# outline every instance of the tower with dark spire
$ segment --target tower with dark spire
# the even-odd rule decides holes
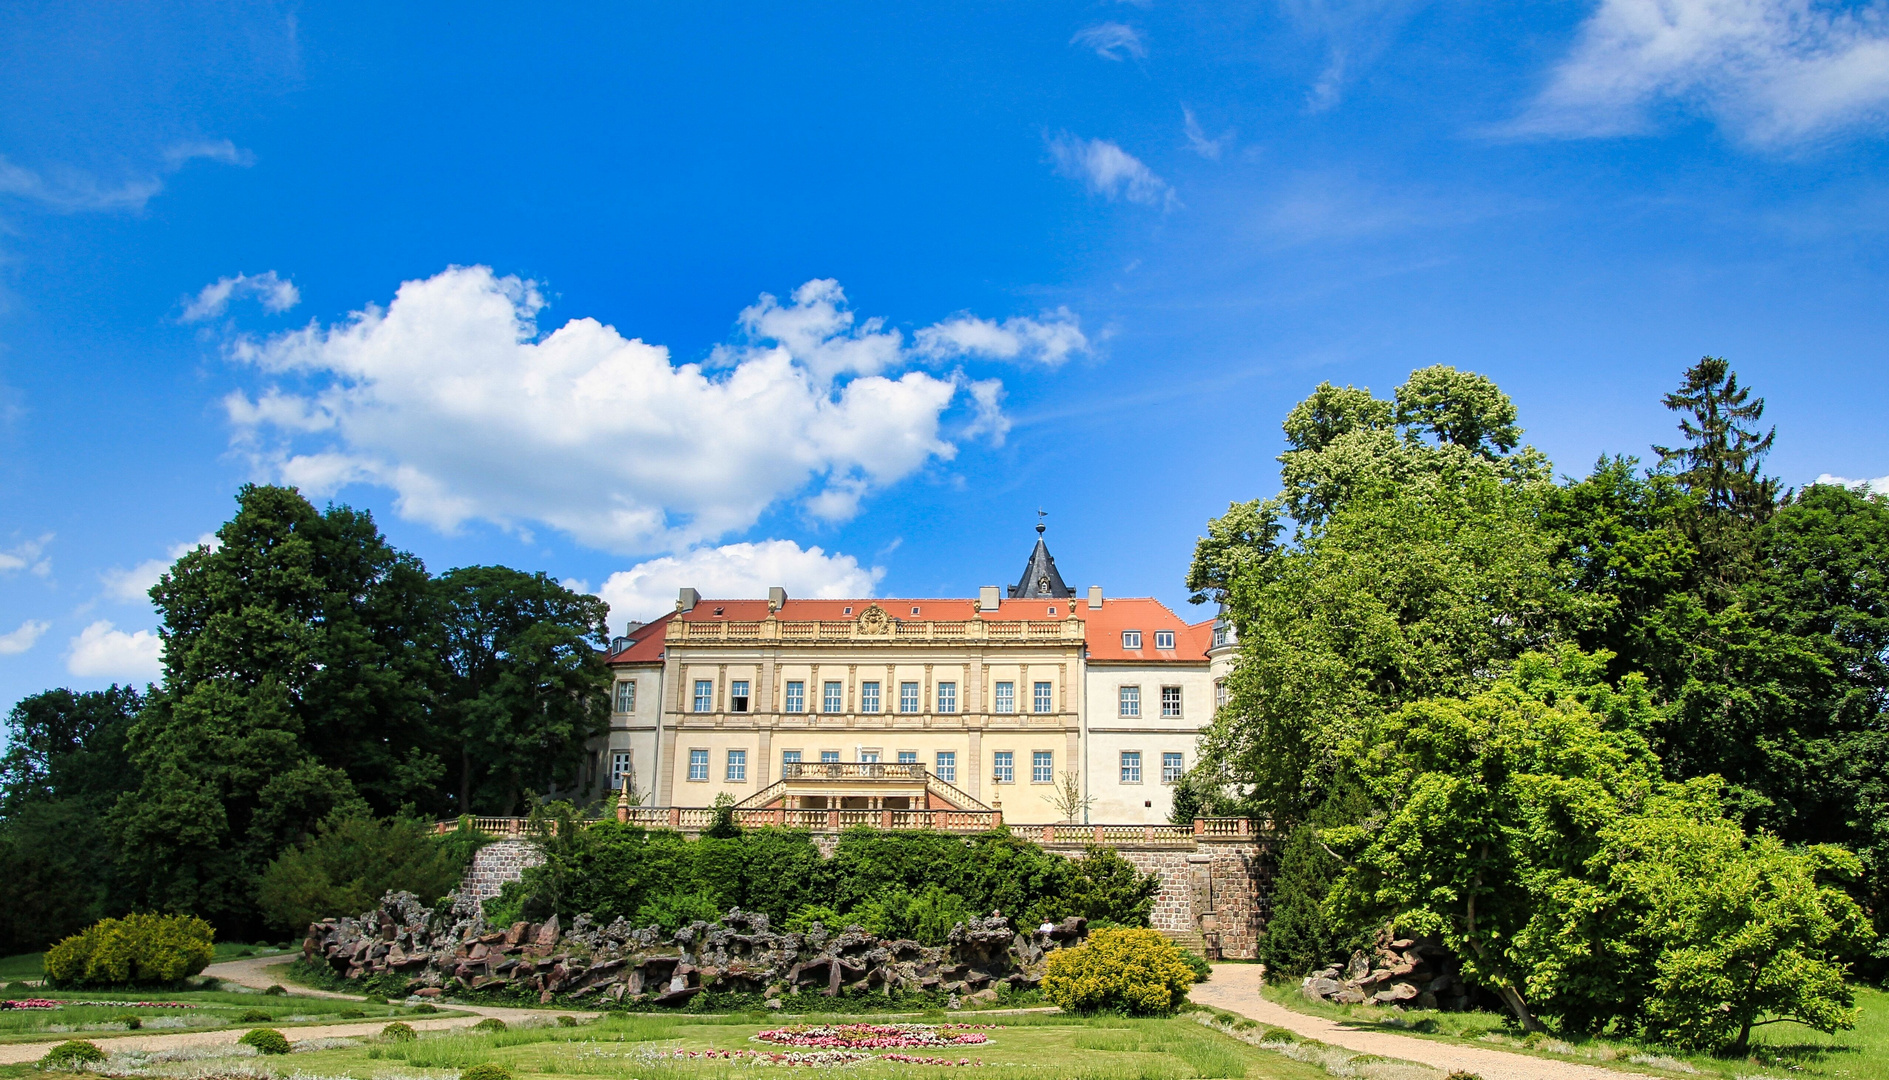
[[[1038,537],[1018,584],[1008,587],[1008,597],[1012,599],[1064,599],[1075,596],[1074,590],[1066,585],[1057,570],[1053,556],[1049,553],[1043,536],[1047,526],[1040,520],[1036,528]],[[1039,510],[1039,519],[1044,515]]]

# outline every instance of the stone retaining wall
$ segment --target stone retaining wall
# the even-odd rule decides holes
[[[543,856],[532,842],[520,839],[495,840],[480,848],[475,854],[461,884],[461,893],[482,901],[498,895],[504,882],[519,880],[525,867],[541,864]]]

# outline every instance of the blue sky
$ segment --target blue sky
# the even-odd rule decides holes
[[[1723,354],[1767,400],[1780,433],[1772,468],[1789,483],[1889,475],[1883,436],[1889,19],[1882,5],[1770,0],[1601,0],[1523,5],[1395,2],[1148,3],[679,5],[9,4],[0,19],[0,468],[0,697],[153,676],[155,614],[141,592],[166,560],[223,522],[245,480],[297,481],[314,497],[364,507],[432,568],[499,562],[579,582],[614,602],[613,622],[655,614],[683,583],[711,592],[964,596],[1019,573],[1040,507],[1066,578],[1177,605],[1193,538],[1227,503],[1275,491],[1280,418],[1321,379],[1390,391],[1411,368],[1442,362],[1487,373],[1517,400],[1529,438],[1566,473],[1672,435],[1658,398],[1700,354]]]

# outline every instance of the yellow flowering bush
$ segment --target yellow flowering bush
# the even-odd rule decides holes
[[[1094,931],[1083,946],[1051,952],[1042,988],[1050,1001],[1071,1012],[1117,1011],[1131,1015],[1169,1015],[1180,1007],[1195,976],[1178,948],[1152,929],[1116,928]]]
[[[134,914],[117,919],[104,919],[55,945],[45,956],[45,970],[52,984],[61,987],[172,984],[203,971],[213,957],[213,928],[202,919],[180,915]]]

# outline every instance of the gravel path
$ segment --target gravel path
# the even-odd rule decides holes
[[[236,1028],[226,1030],[115,1036],[105,1032],[49,1034],[44,1041],[0,1044],[0,1065],[37,1061],[51,1045],[77,1036],[95,1042],[108,1052],[124,1049],[149,1050],[188,1046],[209,1046],[235,1043],[250,1029]],[[362,996],[288,985],[280,968],[288,964],[288,958],[278,955],[243,959],[212,965],[204,973],[225,981],[260,989],[277,983],[289,988],[291,996],[359,1000]],[[545,1010],[471,1005],[443,1006],[470,1015],[451,1017],[405,1017],[405,1022],[418,1030],[439,1030],[469,1026],[486,1017],[496,1017],[510,1024],[529,1019],[545,1019],[555,1014]],[[281,1030],[292,1042],[309,1038],[359,1037],[378,1034],[390,1019],[288,1027]],[[574,1011],[571,1015],[588,1018],[598,1014]]]
[[[1285,1028],[1302,1037],[1359,1052],[1419,1063],[1447,1072],[1461,1070],[1477,1074],[1487,1080],[1617,1080],[1645,1074],[1599,1066],[1541,1058],[1494,1049],[1461,1045],[1353,1027],[1320,1017],[1297,1012],[1266,1000],[1260,993],[1262,966],[1255,964],[1214,964],[1211,981],[1191,988],[1190,1000],[1242,1015],[1272,1027]]]

